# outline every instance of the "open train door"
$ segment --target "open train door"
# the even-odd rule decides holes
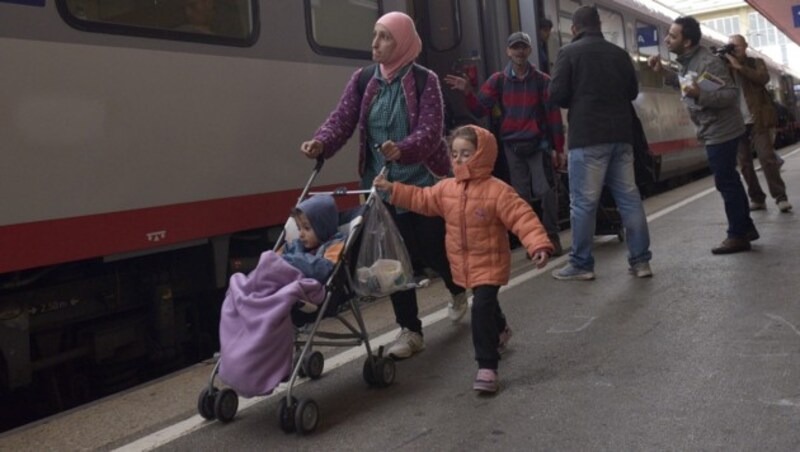
[[[511,0],[487,2],[479,0],[414,0],[411,11],[423,42],[423,51],[418,61],[435,72],[442,81],[447,74],[457,74],[467,79],[476,91],[492,72],[502,70],[507,61],[505,50],[507,37],[511,32],[521,30],[528,32],[535,40],[535,0]],[[490,118],[475,118],[468,110],[462,93],[451,89],[443,82],[442,87],[445,105],[446,128],[450,130],[460,125],[474,123],[497,132],[497,123]],[[495,174],[507,181],[507,171],[504,156],[500,153]]]
[[[533,20],[533,0],[524,1],[512,0],[489,2],[477,0],[413,0],[412,13],[423,41],[423,52],[418,61],[433,70],[442,80],[448,74],[457,74],[467,78],[476,90],[491,73],[502,69],[506,63],[505,46],[507,35],[521,28],[531,33],[534,29],[521,24],[521,7],[530,11],[528,22]],[[468,111],[462,95],[443,84],[443,93],[450,118],[448,122],[448,128],[467,123],[476,123],[489,127],[488,119],[476,120]]]

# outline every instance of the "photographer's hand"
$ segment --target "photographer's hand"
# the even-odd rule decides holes
[[[741,63],[738,60],[735,56],[729,53],[724,55],[726,56],[725,57],[728,61],[731,67],[736,70],[740,70],[742,67]]]

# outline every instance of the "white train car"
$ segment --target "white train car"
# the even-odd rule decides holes
[[[384,11],[404,10],[419,20],[426,47],[424,59],[455,62],[463,55],[480,54],[486,66],[495,67],[502,63],[502,43],[521,7],[532,21],[533,3],[520,2],[356,0],[166,0],[0,0],[0,171],[0,405],[16,407],[18,423],[64,409],[208,357],[216,350],[219,307],[227,277],[239,261],[267,248],[274,232],[280,229],[314,165],[299,153],[299,144],[310,137],[335,104],[353,70],[369,64],[373,23]],[[324,166],[317,183],[328,188],[356,183],[355,141]]]

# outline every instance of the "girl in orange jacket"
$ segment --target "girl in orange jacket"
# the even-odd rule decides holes
[[[512,231],[523,243],[537,268],[544,267],[554,249],[534,211],[509,185],[491,176],[497,154],[496,139],[490,132],[480,127],[469,125],[453,130],[450,139],[450,153],[455,177],[445,179],[433,186],[423,188],[387,181],[382,175],[374,179],[375,188],[391,194],[391,204],[428,216],[442,216],[446,224],[446,247],[454,283],[473,290],[472,319],[473,342],[479,369],[473,387],[476,391],[492,393],[498,390],[497,371],[499,358],[511,335],[511,331],[500,308],[497,297],[500,286],[507,284],[510,276],[511,257],[507,230]]]

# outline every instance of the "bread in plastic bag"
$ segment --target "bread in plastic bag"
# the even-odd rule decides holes
[[[413,271],[410,258],[404,242],[390,212],[379,197],[374,196],[371,200],[372,205],[367,207],[364,216],[364,223],[361,233],[361,239],[356,261],[356,274],[352,285],[356,293],[362,296],[379,297],[386,296],[400,290],[405,290],[413,286]]]

